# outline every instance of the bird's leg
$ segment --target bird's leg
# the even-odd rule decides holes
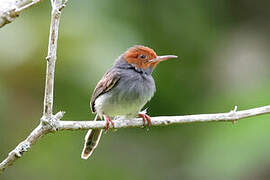
[[[146,120],[149,127],[150,127],[152,123],[151,124],[151,120],[150,116],[149,116],[146,114],[140,113],[137,115],[143,119],[144,126],[145,125]]]
[[[106,121],[106,125],[105,130],[107,131],[109,128],[110,122],[114,128],[114,123],[110,117],[106,115],[104,115]]]

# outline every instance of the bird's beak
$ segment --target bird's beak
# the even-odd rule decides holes
[[[165,55],[163,56],[157,56],[156,58],[149,61],[150,62],[152,63],[159,62],[174,58],[178,58],[178,56],[172,55]]]

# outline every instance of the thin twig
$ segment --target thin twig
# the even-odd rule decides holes
[[[61,12],[59,9],[62,8],[62,0],[57,0],[55,1],[50,1],[52,2],[51,7],[52,5],[51,17],[51,21],[49,38],[48,49],[48,53],[46,58],[47,62],[46,80],[45,89],[44,101],[43,114],[48,119],[51,115],[52,117],[53,109],[53,97],[54,83],[55,65],[57,57],[57,48],[58,32],[60,20]]]
[[[0,28],[9,23],[10,23],[15,20],[15,18],[19,16],[19,15],[23,10],[27,9],[40,2],[42,0],[1,0],[0,3]]]
[[[13,164],[16,160],[22,156],[24,152],[26,152],[39,138],[44,135],[47,134],[49,129],[48,128],[44,128],[41,124],[35,128],[25,140],[18,144],[16,148],[9,153],[7,158],[0,163],[0,174],[9,166]]]
[[[17,15],[24,10],[31,7],[36,4],[40,2],[42,0],[32,0],[32,2],[29,2],[31,3],[25,5],[21,7],[18,7],[16,10],[15,8],[15,12]]]

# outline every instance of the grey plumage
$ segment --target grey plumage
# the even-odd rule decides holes
[[[105,93],[98,96],[95,100],[94,106],[96,110],[96,112],[100,117],[104,114],[114,117],[115,116],[126,116],[135,117],[142,108],[151,98],[154,94],[155,90],[155,85],[154,80],[151,75],[151,73],[147,73],[143,70],[138,71],[133,67],[127,63],[121,66],[117,66],[118,62],[109,71],[108,73],[118,74],[114,76],[119,76],[119,79],[114,86],[114,87]],[[122,58],[117,61],[123,62],[124,60]]]
[[[101,89],[98,84],[93,94],[91,101],[91,110],[95,113],[102,119],[103,115],[107,115],[111,117],[120,116],[132,117],[136,117],[145,104],[152,98],[156,89],[154,80],[151,74],[153,70],[149,68],[145,70],[143,69],[137,68],[131,64],[129,64],[124,60],[122,54],[116,61],[112,68],[108,70],[101,80],[100,83],[106,78],[110,78],[111,84],[107,84],[106,88]],[[96,147],[102,133],[102,130],[89,130],[85,138],[85,145],[81,157],[86,160],[91,154]]]
[[[138,115],[142,118],[144,122],[147,122],[150,127],[151,123],[151,120],[149,116],[140,112],[143,107],[152,97],[156,89],[154,80],[152,76],[152,72],[154,68],[159,62],[172,58],[177,58],[177,56],[171,55],[161,56],[157,56],[155,52],[150,48],[138,45],[130,48],[116,60],[113,66],[107,72],[98,83],[93,93],[90,104],[92,112],[97,114],[98,118],[106,120],[106,129],[110,128],[108,123],[112,123],[111,118],[116,116],[135,117]],[[86,135],[84,148],[81,157],[86,160],[92,153],[96,147],[100,139],[103,130],[89,130]]]

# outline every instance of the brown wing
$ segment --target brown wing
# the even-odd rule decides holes
[[[107,72],[98,83],[92,95],[91,101],[90,102],[90,106],[93,113],[97,112],[96,111],[94,105],[95,107],[95,100],[101,95],[107,92],[114,87],[114,86],[118,81],[120,78],[120,73],[115,70],[111,70]]]

